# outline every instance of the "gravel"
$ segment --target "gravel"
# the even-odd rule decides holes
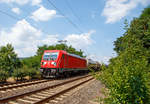
[[[92,80],[78,87],[73,90],[72,89],[69,93],[69,96],[64,97],[63,100],[59,101],[59,104],[100,104],[94,100],[97,100],[101,95],[101,97],[105,97],[104,96],[102,92],[103,88],[105,88],[103,84],[99,81],[95,79]],[[66,80],[63,80],[59,81],[61,80],[52,81],[47,83],[43,83],[35,85],[33,85],[29,87],[19,88],[12,90],[8,90],[5,92],[0,92],[0,98],[5,97],[11,96],[14,95],[21,93],[27,92],[35,90],[42,88],[44,88],[48,86],[53,85],[60,82],[63,82],[68,79],[64,79]]]
[[[79,77],[81,76],[76,76],[78,77],[74,77],[67,79],[59,80],[55,80],[47,82],[36,84],[22,87],[14,88],[12,89],[14,90],[10,89],[9,89],[5,91],[0,91],[0,98],[10,97],[11,96],[24,93],[36,90],[43,88],[45,88],[49,86],[55,85],[56,84],[65,82],[65,81]]]
[[[70,96],[68,96],[60,102],[58,103],[61,104],[100,104],[94,100],[96,100],[100,97],[104,97],[103,93],[102,95],[102,90],[104,87],[104,86],[100,81],[93,79],[95,80],[90,81],[90,82],[85,84],[72,93]]]

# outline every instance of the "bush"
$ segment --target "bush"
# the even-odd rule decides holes
[[[0,81],[2,82],[6,82],[6,81],[9,76],[8,72],[6,71],[0,70]]]
[[[115,47],[114,49],[117,53],[117,57],[110,60],[110,63],[107,69],[103,71],[101,76],[100,77],[101,80],[105,83],[109,90],[109,94],[105,101],[106,104],[150,104],[150,53],[150,18],[149,20],[150,14],[150,7],[149,7],[143,10],[143,12],[139,18],[134,18],[131,22],[129,27],[129,25],[125,23],[126,24],[125,28],[126,32],[119,38],[114,42]]]
[[[23,68],[19,69],[15,69],[13,73],[13,77],[17,79],[15,80],[22,80],[25,78],[23,77],[29,76],[30,79],[39,78],[41,77],[41,75],[40,71],[37,70],[33,68],[28,68],[28,67],[24,65]]]
[[[131,48],[132,49],[128,49],[124,52],[120,54],[117,58],[113,59],[108,68],[103,71],[101,76],[100,77],[101,80],[105,83],[109,90],[109,96],[105,99],[105,103],[108,104],[149,104],[149,85],[148,85],[150,77],[148,73],[149,73],[148,68],[148,61],[146,57],[144,56],[142,51],[141,50],[137,51],[137,49]]]
[[[28,75],[30,78],[31,79],[40,78],[41,76],[41,75],[40,71],[33,68],[29,68],[31,69],[28,69]]]
[[[27,70],[25,68],[21,68],[19,69],[15,69],[12,75],[13,75],[13,77],[17,80],[23,80],[26,75],[27,77]]]

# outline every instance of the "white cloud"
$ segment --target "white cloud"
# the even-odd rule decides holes
[[[45,8],[42,6],[40,6],[40,8],[32,13],[32,14],[31,18],[36,21],[48,21],[48,20],[53,18],[56,14],[56,11],[54,10],[49,10]]]
[[[17,52],[20,57],[25,57],[33,55],[35,55],[36,49],[37,51],[37,46],[39,46],[45,44],[56,44],[57,40],[57,35],[52,35],[44,34],[39,30],[32,26],[25,20],[20,20],[22,21],[18,21],[10,30],[10,31],[1,30],[0,33],[0,45],[6,45],[7,43],[11,43],[14,47],[16,52]]]
[[[0,2],[5,3],[16,3],[20,5],[28,4],[27,3],[31,0],[0,0]]]
[[[14,13],[19,14],[20,14],[20,9],[18,8],[13,8],[11,9]]]
[[[106,19],[106,23],[113,23],[121,19],[127,15],[127,13],[128,15],[130,11],[138,6],[139,4],[146,5],[149,3],[150,3],[150,0],[107,0],[103,11],[102,14],[104,16],[105,16],[107,20]]]
[[[5,3],[10,4],[11,3],[15,3],[19,5],[24,5],[30,3],[34,6],[40,6],[40,2],[41,4],[42,0],[0,0],[0,3]]]
[[[32,4],[33,6],[36,5],[41,5],[39,4],[43,1],[41,0],[32,0]]]
[[[24,19],[19,21],[11,28],[6,30],[2,29],[0,31],[0,46],[1,46],[5,45],[9,43],[13,45],[15,49],[15,50],[19,57],[27,57],[35,55],[36,49],[37,51],[37,46],[40,46],[45,44],[49,45],[53,45],[57,44],[58,40],[60,40],[58,35],[51,35],[43,33],[42,31],[32,26],[31,25],[31,24]],[[83,49],[83,50],[87,48],[88,46],[92,45],[93,41],[91,38],[91,34],[95,31],[89,31],[88,33],[76,34],[72,34],[68,35],[63,39],[66,39],[67,40],[69,45],[71,45],[77,49]]]
[[[102,63],[103,61],[103,63],[108,65],[109,64],[109,60],[113,57],[108,56],[104,56],[101,61]]]
[[[93,61],[97,61],[101,63],[102,64],[103,63],[107,65],[109,64],[109,60],[114,57],[116,56],[101,56],[94,54],[89,54],[88,56],[87,54],[87,59],[92,59]]]
[[[96,31],[93,30],[91,31],[87,32],[89,33],[75,34],[71,34],[66,37],[65,40],[67,40],[67,42],[70,46],[71,45],[77,49],[85,49],[94,42],[93,41],[91,38],[91,34],[92,34]]]

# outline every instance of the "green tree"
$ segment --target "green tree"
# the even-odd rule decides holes
[[[105,70],[101,77],[102,81],[106,84],[110,91],[109,96],[106,100],[105,98],[105,103],[112,104],[148,104],[149,100],[149,88],[148,86],[150,77],[148,73],[149,73],[148,66],[148,61],[146,56],[144,55],[147,54],[147,53],[143,47],[142,46],[141,41],[137,40],[133,38],[133,40],[136,42],[133,44],[119,55],[119,56],[111,60],[111,63],[110,63],[108,68],[106,69]],[[138,47],[136,46],[139,45]]]
[[[37,51],[36,54],[37,56],[41,56],[44,52],[44,50],[65,50],[69,53],[78,55],[82,57],[83,57],[83,51],[81,50],[77,51],[76,49],[71,46],[68,47],[67,45],[63,44],[55,44],[57,45],[53,45],[47,46],[48,45],[39,46]]]
[[[127,25],[127,21],[125,21],[125,33],[114,42],[115,48],[113,49],[117,52],[118,56],[110,60],[110,63],[107,69],[106,67],[99,78],[105,83],[109,90],[109,96],[105,99],[105,103],[108,104],[149,104],[150,102],[150,68],[149,70],[150,64],[150,14],[150,7],[149,7],[145,9],[144,10],[139,18],[135,18],[131,21],[130,26]]]
[[[38,70],[40,67],[41,55],[40,56],[36,55],[31,57],[25,58],[22,60],[23,65],[27,66],[29,68],[34,68]]]
[[[146,48],[150,53],[150,17],[149,19],[150,15],[150,8],[146,8],[142,13],[140,17],[138,18],[134,18],[132,22],[131,23],[129,28],[126,28],[126,30],[125,34],[117,39],[114,43],[115,48],[114,49],[118,54],[123,51],[127,48],[128,48],[129,45],[133,43],[130,40],[130,38],[127,38],[131,35],[135,36],[135,39],[141,40],[142,43],[144,48]],[[128,24],[126,24],[125,27],[127,27],[126,25]],[[130,41],[130,43],[128,42]]]
[[[11,44],[8,44],[5,46],[0,47],[0,70],[7,71],[10,75],[12,71],[13,72],[14,69],[20,67],[21,67],[21,63],[19,59],[18,60],[17,55],[14,51],[14,49]]]

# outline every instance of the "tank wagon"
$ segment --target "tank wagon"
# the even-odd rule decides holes
[[[100,70],[101,66],[101,65],[98,61],[94,61],[91,59],[87,59],[87,66],[89,70],[92,70],[96,71]]]
[[[57,76],[70,74],[78,72],[87,72],[89,71],[88,66],[89,65],[91,65],[91,63],[88,63],[92,61],[86,61],[88,60],[77,55],[67,53],[66,51],[60,50],[45,50],[43,56],[42,55],[41,66],[40,71],[42,72],[42,76],[46,78],[47,77],[57,77]],[[92,63],[93,66],[96,63]]]

